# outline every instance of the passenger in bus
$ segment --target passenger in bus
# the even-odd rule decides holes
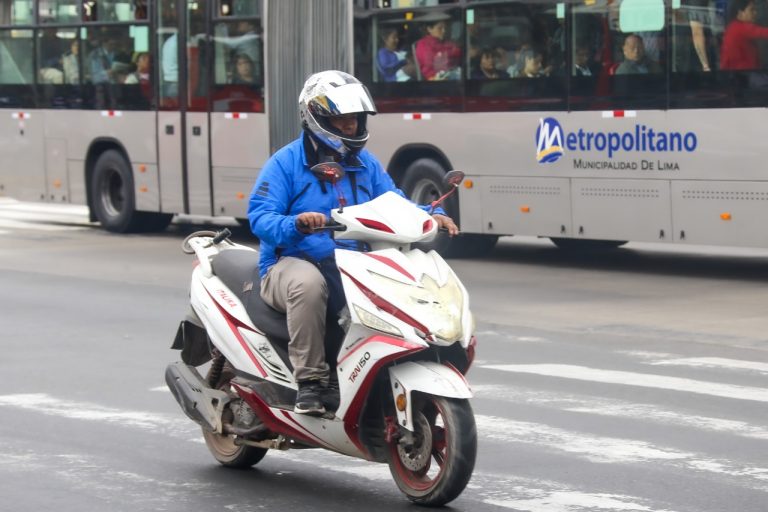
[[[543,66],[543,55],[540,51],[531,49],[521,51],[517,59],[516,65],[511,76],[514,78],[535,78],[547,76],[545,68]]]
[[[161,51],[162,81],[161,95],[166,98],[174,98],[178,96],[178,59],[177,55],[178,45],[178,37],[176,31],[163,42]]]
[[[235,56],[245,55],[250,59],[251,65],[251,73],[253,76],[253,83],[263,83],[260,76],[261,70],[261,38],[256,26],[253,21],[247,20],[241,20],[237,24],[235,29],[236,33],[234,37],[227,39],[227,45]]]
[[[256,83],[256,80],[254,72],[254,64],[249,55],[242,53],[237,55],[234,59],[233,71],[230,83],[235,84],[239,84],[252,85]]]
[[[757,15],[757,11],[754,0],[734,0],[730,7],[731,20],[726,27],[723,37],[720,67],[724,70],[755,70],[761,68],[756,40],[761,39],[768,39],[768,27],[759,26],[755,22]]]
[[[661,70],[659,65],[654,61],[649,59],[645,54],[643,39],[635,34],[630,34],[625,38],[622,49],[624,60],[615,70],[615,75],[632,74],[640,74],[657,73]]]
[[[382,30],[381,37],[383,46],[378,49],[376,63],[381,81],[389,82],[406,81],[398,78],[398,73],[408,62],[406,59],[406,52],[398,49],[400,40],[398,27],[389,27]]]
[[[477,68],[473,70],[471,77],[473,79],[478,79],[482,80],[487,79],[499,79],[508,78],[511,76],[504,70],[497,69],[496,64],[496,53],[492,48],[486,47],[479,52],[479,62]]]
[[[76,39],[71,42],[69,51],[62,56],[63,79],[65,84],[78,84],[80,80],[79,77],[79,64],[78,60],[79,50],[79,41]]]
[[[449,15],[434,13],[426,16],[419,21],[426,21],[425,29],[427,33],[415,43],[415,58],[422,77],[427,80],[457,80],[461,78],[459,65],[461,60],[462,54],[461,50],[457,44],[450,40],[447,40]]]
[[[116,41],[112,38],[106,38],[108,39],[96,40],[96,48],[89,53],[88,62],[91,82],[95,84],[104,83],[108,83],[112,81],[112,66],[115,61],[115,53]]]
[[[260,171],[249,200],[248,217],[252,231],[260,240],[260,296],[266,304],[287,315],[289,336],[288,353],[298,385],[294,411],[301,414],[320,415],[328,409],[335,410],[339,404],[338,383],[326,360],[336,361],[334,352],[326,358],[325,340],[326,329],[338,329],[337,319],[346,306],[340,273],[333,257],[337,247],[355,250],[365,250],[354,241],[334,240],[328,231],[316,230],[326,224],[332,208],[338,208],[342,201],[352,205],[366,202],[388,192],[404,195],[396,186],[379,161],[364,148],[368,138],[367,117],[377,112],[366,88],[355,77],[340,71],[325,71],[309,76],[298,98],[302,132],[298,138],[273,154]],[[310,171],[311,167],[321,162],[337,162],[345,169],[345,176],[336,185],[318,180]],[[458,235],[458,227],[440,210],[432,216],[439,227],[447,229],[450,236]]]
[[[141,52],[136,55],[135,62],[136,69],[127,75],[124,82],[126,84],[148,84],[150,80],[150,74],[151,64],[149,52]]]
[[[572,76],[596,76],[599,72],[598,68],[591,58],[590,52],[587,46],[581,43],[574,48]]]

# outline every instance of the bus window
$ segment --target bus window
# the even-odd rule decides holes
[[[564,49],[565,37],[564,16],[555,2],[548,3],[534,2],[529,3],[515,2],[499,5],[476,5],[467,10],[468,82],[467,87],[467,110],[475,111],[492,110],[549,110],[563,108],[565,104],[566,88]]]
[[[82,29],[83,36],[82,51],[82,76],[81,81],[84,85],[85,108],[106,109],[147,109],[152,103],[152,65],[149,50],[149,32],[146,26],[121,26],[89,27]]]
[[[0,106],[34,106],[33,70],[32,66],[33,58],[33,30],[0,30]]]
[[[80,21],[79,12],[80,0],[39,0],[38,9],[39,22],[44,24],[53,23],[59,24],[68,23],[76,23]]]
[[[3,2],[0,6],[0,25],[29,25],[33,24],[34,20],[33,0],[18,0],[11,2]]]
[[[261,17],[261,2],[252,0],[219,0],[218,5],[218,17],[225,17],[238,16],[247,17]]]
[[[147,7],[147,0],[90,0],[86,2],[82,2],[83,6],[83,21],[116,22],[122,22],[138,20],[146,20],[148,16]]]
[[[214,59],[213,66],[214,72],[213,111],[222,112],[264,112],[263,93],[264,81],[262,31],[259,19],[243,19],[235,21],[217,22],[214,26]]]
[[[37,65],[36,78],[40,87],[39,106],[57,108],[80,108],[81,104],[79,87],[81,74],[80,57],[80,45],[77,29],[58,29],[46,28],[38,31],[37,58]]]
[[[667,108],[666,67],[666,27],[656,30],[622,31],[622,27],[628,27],[649,29],[658,27],[658,20],[654,18],[652,22],[622,20],[622,16],[632,16],[638,14],[638,9],[622,9],[622,1],[606,4],[593,3],[574,6],[571,11],[572,17],[570,91],[569,108],[576,110],[646,108]]]
[[[366,84],[377,99],[377,108],[383,112],[408,110],[433,111],[455,111],[463,109],[462,100],[464,59],[462,10],[458,9],[425,10],[378,10],[373,16],[357,18],[355,25],[355,73]]]

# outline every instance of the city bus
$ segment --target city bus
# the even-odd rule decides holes
[[[768,49],[761,39],[748,40],[749,59],[734,59],[732,47],[725,43],[739,0],[529,0],[525,1],[469,0],[2,0],[0,10],[0,195],[26,200],[88,204],[93,218],[113,232],[163,229],[177,212],[244,219],[252,183],[269,154],[299,135],[296,99],[306,76],[325,68],[350,71],[368,86],[379,112],[369,120],[369,149],[380,159],[397,184],[414,200],[423,204],[443,193],[442,177],[450,169],[462,169],[467,176],[447,211],[461,223],[462,237],[438,240],[434,246],[448,255],[479,255],[492,249],[500,235],[545,236],[561,247],[616,247],[628,241],[768,247],[768,233],[760,224],[768,212],[768,180],[761,163],[765,155]],[[750,23],[768,25],[762,3]]]

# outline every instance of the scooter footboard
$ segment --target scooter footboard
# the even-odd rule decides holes
[[[388,368],[393,396],[395,402],[399,425],[409,430],[413,430],[411,406],[412,406],[412,395],[414,391],[436,396],[441,396],[451,398],[471,398],[473,394],[465,378],[456,370],[448,366],[429,361],[409,362]],[[405,406],[402,411],[398,405],[402,403],[402,399],[398,400],[399,395],[405,395]]]

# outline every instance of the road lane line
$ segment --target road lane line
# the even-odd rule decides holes
[[[574,365],[554,364],[528,364],[526,365],[483,365],[482,368],[517,373],[522,373],[592,382],[611,384],[643,387],[700,394],[742,400],[768,402],[768,389],[710,382],[662,375],[600,369]]]
[[[768,429],[742,421],[683,413],[653,405],[610,399],[591,397],[586,398],[572,394],[543,392],[502,385],[473,384],[472,388],[477,398],[483,399],[502,400],[508,402],[541,406],[557,410],[651,422],[661,424],[764,440],[768,440]]]
[[[665,359],[651,362],[647,364],[663,366],[665,365],[674,366],[703,367],[753,371],[768,374],[768,363],[764,363],[756,361],[739,360],[714,357],[693,357],[689,358]]]
[[[631,439],[590,435],[585,433],[570,431],[538,423],[511,420],[487,415],[475,415],[479,436],[508,443],[518,443],[534,445],[584,458],[594,463],[611,464],[652,463],[680,468],[685,471],[693,471],[716,474],[731,477],[741,485],[761,491],[768,491],[768,468],[749,466],[733,461],[708,458],[702,455],[654,445],[648,442]]]

